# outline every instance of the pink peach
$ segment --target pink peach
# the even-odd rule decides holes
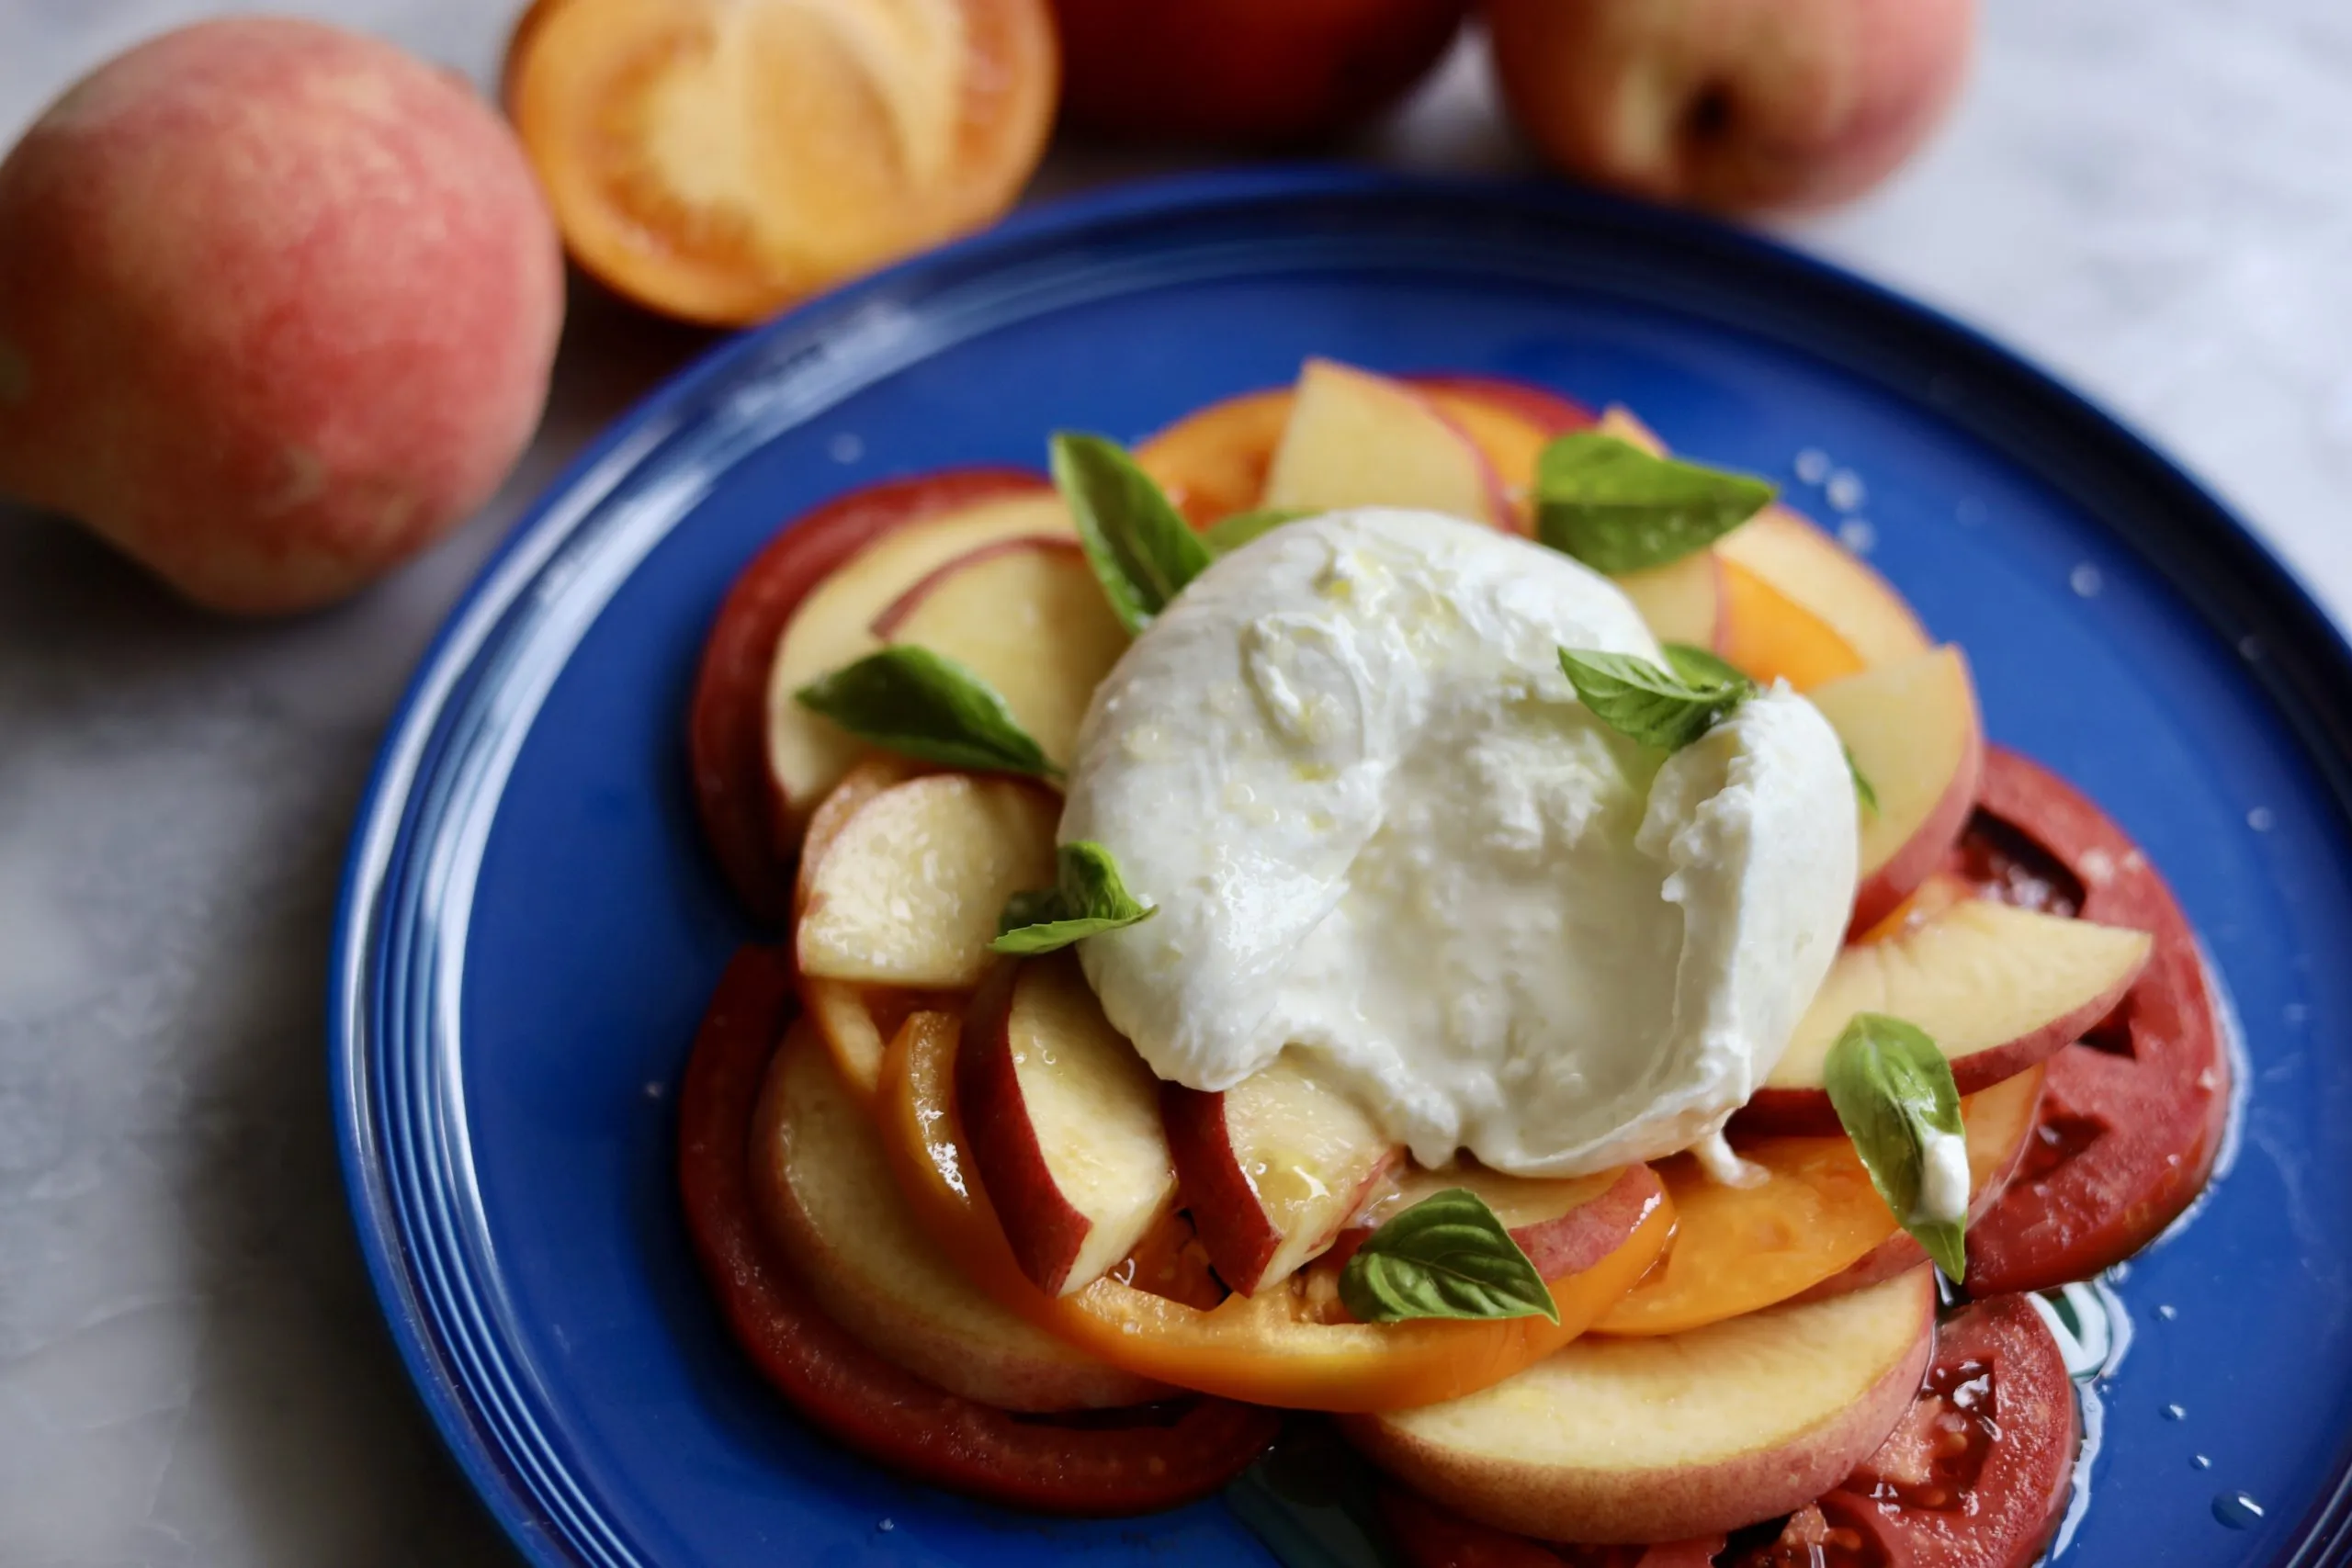
[[[538,421],[562,316],[560,243],[526,159],[502,123],[458,78],[379,42],[316,23],[237,17],[191,25],[130,50],[66,91],[0,164],[0,491],[78,517],[196,602],[240,613],[293,611],[339,598],[438,537],[481,503],[507,472]]]
[[[1652,199],[1736,210],[1825,206],[1857,195],[1891,173],[1941,119],[1961,85],[1971,51],[1974,0],[1486,0],[1497,76],[1515,119],[1544,155],[1570,175]]]

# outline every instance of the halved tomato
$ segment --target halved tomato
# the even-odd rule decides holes
[[[1160,1510],[1204,1495],[1228,1482],[1271,1443],[1281,1424],[1275,1413],[1222,1401],[1200,1400],[1062,1420],[1015,1416],[945,1393],[876,1355],[825,1316],[766,1244],[756,1218],[750,1191],[749,1146],[757,1092],[793,1006],[788,960],[775,948],[741,949],[722,976],[695,1040],[680,1100],[679,1180],[692,1241],[734,1337],[772,1384],[811,1423],[851,1449],[922,1481],[1013,1506],[1062,1514],[1117,1515]]]
[[[1396,1549],[1411,1568],[1708,1568],[1725,1543],[1722,1536],[1647,1546],[1592,1546],[1544,1544],[1468,1520],[1408,1490],[1392,1487],[1380,1496],[1380,1509]]]
[[[795,609],[818,583],[882,533],[908,522],[1000,495],[1043,487],[1036,474],[1012,468],[967,468],[875,484],[827,502],[786,525],[736,577],[706,640],[689,716],[689,748],[699,814],[710,846],[738,896],[762,921],[780,925],[789,914],[794,848],[767,767],[764,735],[766,688],[779,637]]]
[[[2052,1058],[2036,1138],[2001,1201],[1970,1231],[1968,1288],[1978,1295],[2041,1289],[2091,1275],[2137,1252],[2177,1217],[2204,1187],[2221,1144],[2228,1109],[2230,1069],[2199,949],[2186,919],[2147,857],[2103,812],[2054,774],[2012,751],[1989,749],[1980,809],[1956,856],[1957,869],[1990,897],[2153,932],[2156,947],[2145,972],[2113,1016]]]

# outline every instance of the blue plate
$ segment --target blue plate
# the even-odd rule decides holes
[[[1416,183],[1358,173],[1232,175],[1117,193],[1037,214],[832,296],[720,349],[605,434],[516,532],[442,634],[389,739],[352,850],[334,983],[334,1083],[350,1196],[383,1305],[425,1402],[484,1498],[539,1564],[1267,1562],[1253,1495],[1128,1523],[1049,1523],[934,1494],[843,1455],[800,1427],[731,1348],[687,1251],[671,1176],[673,1085],[706,993],[745,927],[698,841],[683,751],[684,710],[704,631],[731,576],[782,521],[851,485],[949,464],[1040,462],[1046,431],[1069,424],[1136,437],[1212,398],[1289,378],[1309,353],[1385,369],[1493,371],[1638,410],[1677,448],[1785,479],[1792,500],[1860,540],[1939,635],[1967,645],[1992,732],[2076,779],[2150,849],[2183,898],[2243,1016],[2252,1071],[2241,1155],[2192,1224],[2132,1264],[2118,1289],[2137,1332],[2109,1376],[2089,1506],[2063,1557],[2086,1568],[2340,1562],[2352,1544],[2352,1050],[2351,654],[2308,597],[2215,501],[2113,422],[1997,348],[1917,307],[1747,235],[1573,193]]]

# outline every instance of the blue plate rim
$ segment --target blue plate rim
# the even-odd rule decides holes
[[[473,654],[582,520],[571,508],[588,480],[650,446],[673,411],[771,342],[835,318],[927,276],[948,274],[1102,227],[1314,198],[1451,200],[1645,231],[1669,243],[1713,250],[1851,298],[1923,332],[2062,422],[2053,446],[2090,440],[2199,522],[2207,544],[2223,548],[2271,616],[2289,611],[2287,630],[2265,636],[2295,659],[2266,659],[2255,672],[2347,822],[2352,822],[2352,707],[2330,693],[2352,690],[2352,644],[2305,581],[2236,512],[2124,419],[1960,319],[1776,240],[1698,216],[1565,186],[1295,164],[1170,176],[1059,199],[1017,214],[991,229],[895,265],[714,344],[631,407],[577,454],[526,508],[448,613],[401,695],[373,764],[352,833],[334,924],[327,1025],[338,1154],[357,1238],[379,1305],[416,1393],[478,1496],[528,1561],[556,1568],[582,1561],[562,1545],[563,1528],[490,1439],[419,1303],[427,1291],[405,1246],[394,1182],[373,1124],[369,1081],[371,964],[380,943],[376,899],[409,853],[404,824],[452,697],[474,672]],[[2352,1461],[2306,1517],[2283,1568],[2323,1568],[2352,1543]],[[2211,624],[2233,619],[2201,582],[2163,569]]]

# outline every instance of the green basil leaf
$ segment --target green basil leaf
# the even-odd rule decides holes
[[[1733,671],[1734,680],[1692,681],[1675,671],[1632,656],[1600,652],[1579,652],[1561,649],[1558,659],[1582,702],[1604,723],[1638,743],[1675,750],[1696,740],[1754,693],[1754,684]]]
[[[1538,536],[1542,542],[1611,575],[1658,567],[1704,547],[1753,515],[1774,498],[1774,488],[1762,479],[1653,455],[1619,437],[1590,429],[1557,436],[1539,456],[1534,488]]]
[[[1034,739],[1022,729],[1001,695],[961,662],[914,645],[896,645],[869,655],[798,690],[796,700],[863,739],[901,754],[954,767],[1056,777],[1060,774]]]
[[[1282,525],[1315,514],[1314,509],[1291,507],[1262,507],[1226,516],[1201,532],[1200,536],[1215,555],[1221,556],[1233,551]]]
[[[1052,889],[1016,893],[1009,899],[1000,919],[1000,933],[990,945],[994,952],[1024,955],[1053,952],[1090,936],[1136,924],[1156,913],[1156,908],[1140,903],[1128,893],[1110,852],[1092,840],[1076,840],[1057,849],[1057,886]]]
[[[1754,690],[1754,682],[1742,672],[1714,653],[1690,644],[1668,642],[1661,646],[1668,669],[1686,682],[1698,687],[1719,686]]]
[[[1212,558],[1211,552],[1152,480],[1116,443],[1097,435],[1062,431],[1050,439],[1050,459],[1054,481],[1069,508],[1088,559],[1116,615],[1131,633],[1141,631]]]
[[[1873,785],[1860,767],[1849,747],[1842,748],[1851,775],[1854,790],[1860,806],[1875,816],[1880,811],[1879,802]]]
[[[1343,1303],[1361,1322],[1382,1323],[1420,1318],[1497,1319],[1540,1315],[1558,1323],[1557,1307],[1533,1264],[1490,1207],[1466,1188],[1441,1191],[1389,1219],[1352,1255],[1341,1274],[1338,1289]]]
[[[1960,1102],[1949,1062],[1930,1036],[1906,1021],[1883,1014],[1859,1013],[1851,1020],[1827,1056],[1825,1077],[1831,1102],[1876,1188],[1900,1223],[1914,1235],[1948,1276],[1958,1280],[1965,1272],[1964,1214],[1957,1220],[1926,1213],[1931,1141],[1964,1137]]]

